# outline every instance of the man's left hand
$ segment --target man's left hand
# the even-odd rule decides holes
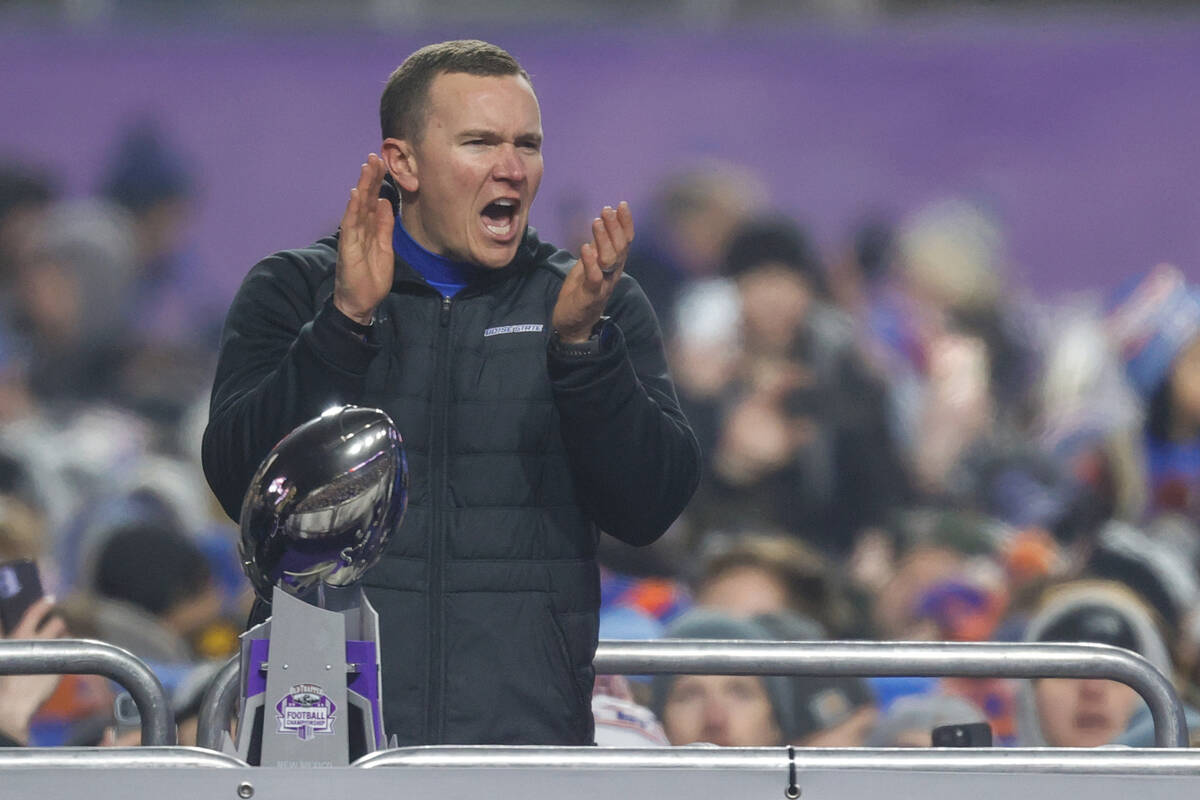
[[[593,328],[603,314],[605,307],[624,268],[630,245],[634,237],[633,219],[628,203],[622,201],[616,209],[606,206],[592,224],[593,241],[582,246],[579,259],[568,274],[560,290],[552,316],[552,325],[562,342],[578,344],[587,341]]]

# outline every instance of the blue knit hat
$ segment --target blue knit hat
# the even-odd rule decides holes
[[[1169,375],[1173,362],[1188,344],[1200,335],[1200,291],[1188,285],[1183,275],[1175,266],[1160,264],[1136,281],[1126,285],[1118,292],[1107,316],[1107,326],[1115,346],[1125,364],[1126,372],[1133,387],[1145,398],[1150,398]]]

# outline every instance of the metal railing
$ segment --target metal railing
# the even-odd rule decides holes
[[[13,768],[42,769],[86,768],[246,768],[249,764],[233,756],[196,747],[168,746],[139,746],[135,747],[38,747],[0,749],[0,769]],[[140,796],[131,790],[130,796]]]
[[[1183,708],[1171,682],[1143,657],[1124,649],[1098,644],[1040,644],[907,642],[786,642],[711,640],[662,640],[654,641],[600,641],[593,664],[598,674],[730,674],[808,676],[872,676],[1044,678],[1083,678],[1115,680],[1132,688],[1146,701],[1154,720],[1155,744],[1159,747],[1187,747],[1188,737]],[[220,731],[229,726],[237,704],[237,660],[221,670],[204,698],[197,741],[204,747],[220,741]]]
[[[1099,644],[892,642],[794,642],[675,640],[602,642],[593,661],[598,674],[730,674],[820,676],[1060,678],[1109,679],[1132,687],[1147,703],[1154,721],[1156,747],[1185,747],[1189,743],[1183,707],[1170,681],[1142,656],[1124,649]]]
[[[236,712],[238,701],[239,656],[232,656],[212,678],[201,701],[197,726],[197,746],[215,750],[222,750],[222,732],[229,729],[231,720]]]
[[[377,751],[361,757],[351,765],[356,768],[410,767],[437,770],[505,768],[591,770],[700,770],[785,771],[792,763],[799,770],[918,771],[953,773],[1047,773],[1089,775],[1159,775],[1200,776],[1200,750],[1176,748],[823,748],[780,747],[766,748],[691,746],[663,748],[599,748],[523,746],[422,746]]]
[[[177,742],[173,715],[163,687],[158,678],[142,660],[125,650],[100,641],[63,639],[50,641],[36,640],[0,640],[0,675],[58,674],[99,675],[109,678],[128,690],[140,714],[141,722],[142,744],[152,746],[173,745]]]

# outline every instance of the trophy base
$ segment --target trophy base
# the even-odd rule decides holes
[[[316,607],[276,587],[273,598],[271,618],[242,634],[240,665],[241,697],[237,738],[231,753],[253,765],[297,767],[343,766],[386,745],[382,724],[380,673],[378,658],[378,617],[361,589],[325,589],[320,600],[338,610]]]

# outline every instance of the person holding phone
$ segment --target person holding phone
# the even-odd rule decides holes
[[[0,679],[0,746],[27,746],[30,740],[30,721],[39,708],[53,694],[61,679],[62,675],[2,675]],[[15,627],[4,632],[4,639],[39,640],[51,640],[64,637],[67,633],[66,626],[62,618],[54,614],[54,598],[42,596],[26,610]]]

